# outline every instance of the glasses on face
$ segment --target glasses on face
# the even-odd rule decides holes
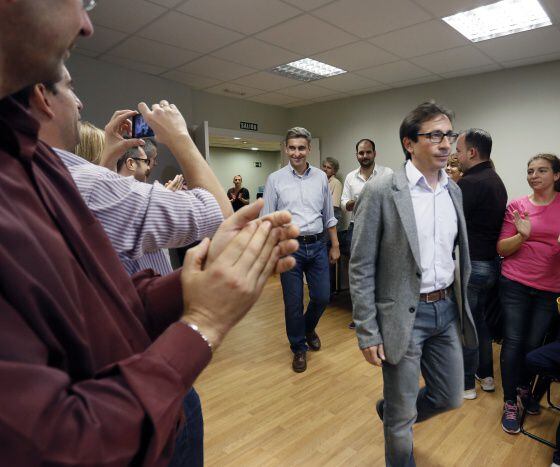
[[[141,161],[145,163],[150,168],[152,165],[152,160],[148,158],[142,158],[134,157],[133,160]]]
[[[88,12],[92,10],[96,5],[96,0],[82,0],[82,2],[84,10]]]
[[[418,136],[425,136],[433,143],[441,143],[444,137],[447,137],[449,143],[451,144],[455,143],[459,135],[459,133],[451,131],[444,133],[438,130],[432,132],[422,133],[418,133]]]

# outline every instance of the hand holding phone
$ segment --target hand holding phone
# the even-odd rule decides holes
[[[176,144],[184,144],[184,137],[190,138],[185,120],[175,105],[169,103],[168,101],[163,100],[158,104],[153,104],[151,110],[143,101],[138,105],[138,109],[145,121],[153,130],[155,134],[156,140],[168,146],[173,151],[172,147]]]
[[[142,114],[137,114],[133,116],[132,123],[132,137],[135,138],[154,137],[154,132],[145,120]]]

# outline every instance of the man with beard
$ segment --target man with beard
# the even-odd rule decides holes
[[[144,146],[138,146],[129,148],[121,158],[117,162],[117,173],[122,176],[132,176],[136,181],[147,183],[152,168],[156,165],[157,152],[150,158],[148,154],[152,153],[155,147],[149,138],[144,138]]]
[[[380,165],[375,163],[376,153],[375,145],[374,141],[366,138],[359,140],[356,144],[356,157],[360,167],[351,172],[346,176],[341,201],[342,208],[351,214],[351,219],[346,234],[344,242],[344,253],[350,256],[350,252],[352,240],[355,216],[354,211],[355,204],[366,182],[371,179],[385,174],[389,174],[393,173],[392,169]],[[347,326],[351,329],[356,328],[353,321]]]

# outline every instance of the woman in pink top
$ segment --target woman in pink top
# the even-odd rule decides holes
[[[528,161],[527,180],[534,193],[514,200],[508,205],[497,248],[499,254],[504,257],[500,282],[500,292],[504,321],[504,336],[500,360],[505,404],[502,419],[502,429],[511,434],[520,432],[518,406],[516,402],[518,393],[527,413],[538,413],[540,409],[538,402],[530,398],[529,384],[531,377],[525,366],[525,355],[541,345],[556,311],[556,298],[560,292],[560,195],[560,158],[550,154],[538,154]]]

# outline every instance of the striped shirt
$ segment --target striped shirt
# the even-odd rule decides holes
[[[91,163],[74,154],[59,149],[55,150],[69,170],[86,204],[101,223],[126,270],[131,275],[143,269],[151,269],[162,275],[169,274],[172,270],[168,255],[163,249],[181,247],[213,235],[224,219],[216,199],[205,189],[196,189],[175,192],[168,190],[158,183],[150,184],[140,182],[131,177],[123,177],[108,169]]]

